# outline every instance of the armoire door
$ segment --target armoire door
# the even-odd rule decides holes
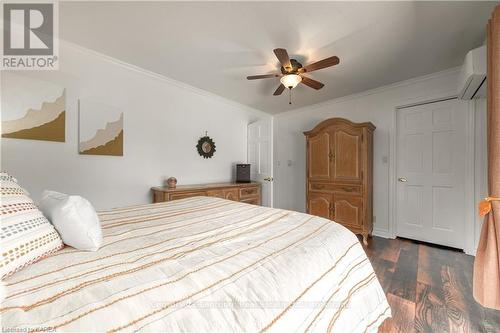
[[[331,180],[338,182],[353,182],[360,183],[362,180],[362,140],[363,130],[359,128],[339,126],[333,130],[332,140],[333,152],[331,167]]]
[[[336,222],[345,225],[362,228],[363,203],[363,198],[360,196],[353,196],[349,195],[335,194],[333,197],[333,206],[332,219]]]
[[[308,157],[308,180],[329,180],[330,176],[330,167],[331,151],[330,147],[331,141],[329,132],[324,132],[319,134],[308,139]]]
[[[308,201],[308,213],[312,215],[323,217],[329,219],[331,218],[332,194],[319,193],[313,192],[309,192]]]

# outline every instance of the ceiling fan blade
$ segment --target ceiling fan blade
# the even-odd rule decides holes
[[[290,61],[289,56],[286,50],[287,49],[279,48],[278,48],[273,50],[277,58],[282,65],[285,69],[291,69],[292,67]]]
[[[259,75],[247,76],[247,79],[250,80],[260,79],[271,78],[280,77],[280,75],[278,74],[268,74],[264,75]]]
[[[281,95],[284,90],[285,90],[285,86],[283,84],[279,84],[281,85],[277,88],[273,94],[274,96]]]
[[[324,84],[320,82],[309,78],[304,76],[302,76],[302,81],[300,82],[312,88],[317,90],[321,89],[324,85]]]
[[[314,63],[308,65],[304,67],[304,68],[306,72],[310,72],[321,69],[333,66],[339,64],[340,60],[337,56],[333,56],[328,58],[327,58]]]

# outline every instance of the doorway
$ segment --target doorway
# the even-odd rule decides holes
[[[272,119],[263,119],[255,122],[248,125],[247,134],[247,160],[250,165],[251,177],[252,181],[259,181],[262,185],[262,206],[273,207],[273,151],[272,128]]]

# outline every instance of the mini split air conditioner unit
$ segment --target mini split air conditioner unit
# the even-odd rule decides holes
[[[487,60],[486,51],[486,46],[482,46],[468,52],[463,63],[459,79],[458,98],[466,100],[486,96],[486,77],[487,69],[486,64]]]

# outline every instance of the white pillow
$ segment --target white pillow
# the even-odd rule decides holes
[[[102,244],[102,232],[99,219],[95,210],[89,201],[79,196],[73,195],[68,195],[53,191],[44,191],[41,200],[39,204],[39,208],[42,212],[54,226],[60,235],[64,243],[79,250],[92,251],[97,251]]]

